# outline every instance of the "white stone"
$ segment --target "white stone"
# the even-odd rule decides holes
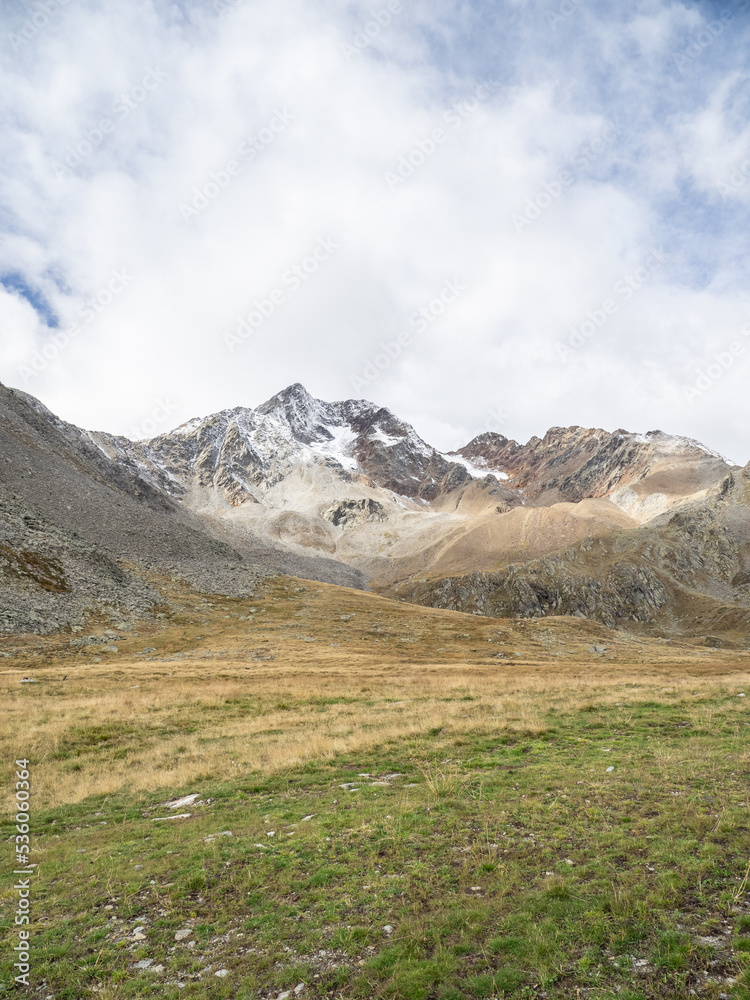
[[[162,806],[171,809],[176,809],[191,805],[198,799],[200,793],[194,793],[177,799],[161,803]]]

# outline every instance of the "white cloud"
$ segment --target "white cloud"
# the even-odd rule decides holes
[[[568,422],[685,432],[747,461],[745,401],[715,388],[688,407],[681,386],[750,317],[744,289],[747,185],[729,218],[714,186],[746,147],[740,112],[748,61],[726,34],[716,38],[681,75],[673,61],[712,15],[709,10],[648,0],[627,9],[584,5],[552,31],[545,4],[405,4],[356,56],[344,50],[385,4],[261,0],[217,14],[207,5],[157,6],[132,0],[113,10],[96,0],[85,6],[66,5],[18,51],[2,73],[5,240],[0,245],[1,271],[20,272],[67,325],[78,321],[81,333],[24,386],[19,370],[51,335],[16,292],[0,293],[0,379],[32,391],[68,420],[123,433],[144,423],[164,397],[176,405],[172,423],[234,404],[255,405],[294,380],[327,399],[361,394],[391,407],[440,448],[455,447],[490,425],[520,439]],[[554,347],[646,259],[653,246],[671,254],[567,363],[560,362]],[[253,307],[276,291],[284,297],[246,343],[229,353],[223,339]],[[414,338],[367,388],[355,394],[351,380],[401,331]],[[422,333],[410,319],[454,279],[467,290]],[[284,277],[308,258],[320,237],[339,245],[298,287]],[[118,294],[106,294],[114,270],[131,276]],[[409,160],[414,172],[395,185],[385,177]],[[6,34],[23,24],[23,12],[3,14]],[[86,322],[80,311],[99,296],[94,320]],[[180,205],[205,205],[187,222]],[[516,230],[518,213],[539,216]],[[746,29],[738,11],[732,38]],[[742,378],[740,363],[723,384]]]

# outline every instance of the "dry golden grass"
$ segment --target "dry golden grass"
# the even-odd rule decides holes
[[[151,664],[131,664],[128,679],[141,685],[136,689],[113,681],[107,671],[84,667],[71,685],[57,695],[55,682],[42,683],[31,692],[19,692],[16,678],[3,677],[4,711],[0,744],[6,759],[22,754],[36,761],[36,794],[39,804],[57,805],[128,788],[135,790],[182,789],[191,781],[203,777],[231,777],[241,770],[267,773],[293,767],[305,761],[327,759],[346,752],[366,750],[394,739],[439,728],[447,733],[511,729],[534,733],[543,728],[538,712],[551,706],[564,713],[590,704],[611,705],[626,696],[628,702],[649,700],[663,691],[665,675],[621,669],[605,676],[600,667],[585,677],[567,670],[550,678],[540,667],[532,670],[441,666],[347,671],[342,668],[307,671],[250,669],[238,662],[236,678],[227,675],[231,665],[209,666],[200,674],[155,676]],[[748,686],[748,673],[672,680],[670,697],[678,701],[693,694],[712,695],[718,688]],[[86,733],[112,726],[112,750],[103,744],[98,752],[86,745]],[[83,736],[81,757],[59,758],[71,733]],[[664,755],[660,762],[668,769],[673,762]],[[196,731],[173,730],[176,723]]]
[[[122,790],[180,792],[200,778],[226,779],[242,774],[282,772],[304,762],[372,748],[414,734],[440,730],[445,733],[514,730],[536,733],[544,727],[540,716],[554,706],[560,713],[595,705],[669,698],[677,702],[699,693],[750,686],[748,654],[707,653],[689,646],[634,639],[579,619],[548,619],[537,622],[495,620],[395,603],[367,594],[329,586],[277,580],[252,602],[216,598],[196,616],[196,595],[176,592],[170,619],[122,642],[116,658],[94,663],[92,649],[72,652],[65,636],[30,645],[23,666],[0,673],[0,693],[4,706],[0,727],[0,750],[6,760],[24,756],[34,760],[36,806],[56,806]],[[158,649],[158,658],[147,660],[135,653],[146,644]],[[606,656],[588,654],[591,642],[608,646]],[[19,684],[23,673],[31,673],[37,684]],[[504,649],[505,659],[488,659]],[[248,622],[239,619],[256,607]],[[273,661],[253,659],[274,654]]]

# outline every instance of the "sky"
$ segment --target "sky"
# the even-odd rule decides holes
[[[391,409],[440,450],[455,449],[486,430],[524,441],[556,425],[686,434],[742,465],[750,461],[750,1],[576,0],[209,0],[154,3],[143,0],[5,0],[0,21],[0,381],[35,395],[61,417],[82,426],[142,439],[229,406],[256,406],[294,381],[322,399],[366,398]]]

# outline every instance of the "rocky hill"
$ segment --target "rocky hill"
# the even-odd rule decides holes
[[[431,606],[500,617],[562,615],[585,617],[612,627],[676,637],[701,638],[706,645],[750,648],[750,465],[730,473],[705,496],[673,513],[663,514],[635,530],[606,532],[537,559],[516,562],[495,573],[473,573],[436,580],[408,581],[392,589],[392,595]]]
[[[299,573],[303,576],[360,587],[364,580],[356,570],[326,559],[297,556],[278,547],[226,537],[220,524],[203,521],[139,471],[130,461],[114,461],[103,452],[92,435],[58,419],[38,401],[24,393],[0,385],[0,630],[47,631],[64,625],[79,625],[89,613],[104,612],[118,617],[141,613],[160,598],[148,577],[161,574],[177,575],[201,590],[242,594],[251,592],[260,576],[275,572]]]
[[[621,430],[610,433],[600,429],[554,427],[543,438],[533,437],[525,446],[494,433],[480,435],[456,453],[489,472],[500,472],[506,479],[506,486],[521,492],[533,502],[545,505],[566,501],[576,503],[588,498],[607,497],[627,512],[648,520],[677,498],[691,496],[712,486],[726,474],[728,464],[725,459],[691,439],[671,436],[659,431],[638,435]]]

